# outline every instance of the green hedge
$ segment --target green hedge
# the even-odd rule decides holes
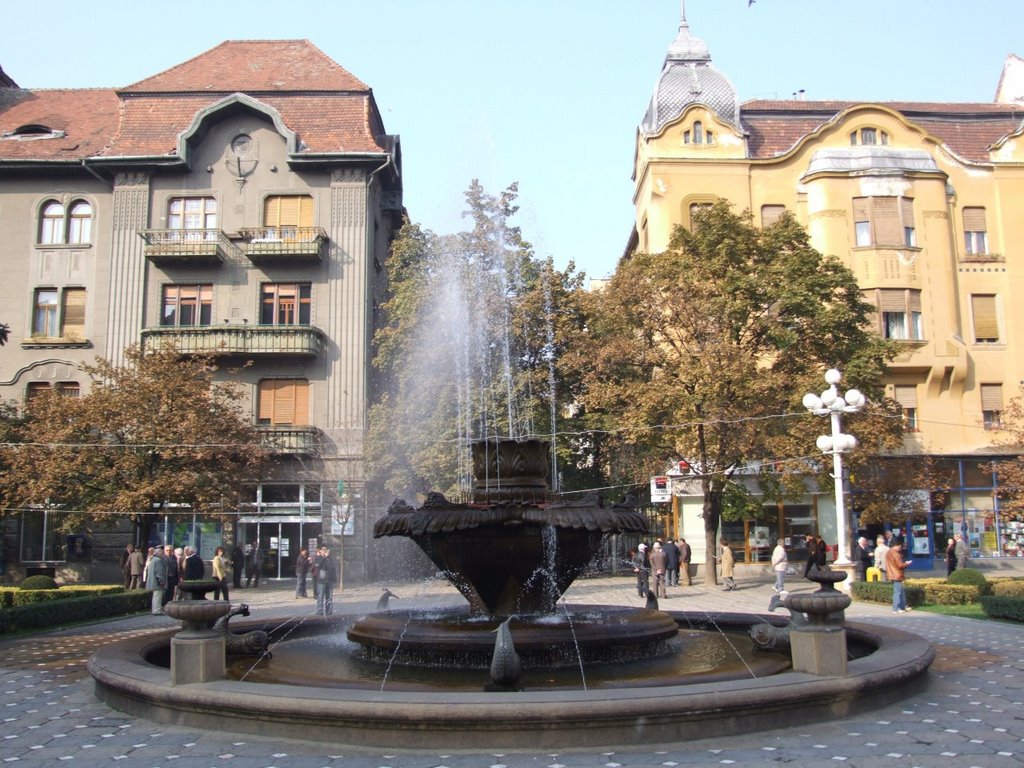
[[[1024,579],[1004,579],[993,579],[991,582],[991,594],[1000,597],[1013,597],[1024,598]]]
[[[149,610],[151,605],[151,594],[143,590],[126,591],[88,596],[70,597],[66,599],[39,602],[0,609],[0,632],[50,628],[80,622],[131,614]]]
[[[851,586],[851,593],[854,599],[887,604],[892,605],[892,582],[874,582],[856,581]],[[919,606],[925,603],[925,589],[905,582],[904,588],[907,605],[913,607]]]
[[[984,613],[991,618],[1024,622],[1024,598],[995,595],[993,596],[982,596],[980,601]]]
[[[57,600],[61,601],[78,597],[95,596],[110,594],[116,594],[124,591],[122,585],[68,585],[52,590],[23,590],[18,587],[0,587],[0,608],[23,605],[27,605]]]
[[[925,579],[908,579],[906,583],[908,588],[912,586],[924,590],[924,603],[935,605],[964,605],[978,602],[980,596],[988,592],[987,587],[971,584],[951,584],[941,578],[929,578]]]

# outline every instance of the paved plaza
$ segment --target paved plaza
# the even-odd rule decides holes
[[[146,615],[0,641],[0,679],[4,696],[1,762],[20,768],[57,765],[190,768],[350,767],[355,768],[522,768],[764,765],[878,767],[998,768],[1024,765],[1024,626],[937,616],[918,611],[895,616],[887,606],[856,603],[846,612],[849,620],[896,625],[931,640],[937,652],[926,690],[873,712],[782,730],[671,744],[632,744],[592,750],[496,751],[443,753],[360,749],[303,741],[300,731],[292,741],[273,740],[159,724],[120,713],[95,700],[85,664],[92,651],[106,643],[172,627],[171,619]],[[768,578],[741,579],[732,593],[700,583],[672,590],[663,607],[672,610],[722,610],[765,613],[772,593]],[[295,600],[289,584],[233,592],[232,601],[249,603],[253,619],[285,618],[313,611],[313,600]],[[641,606],[632,578],[624,576],[578,581],[565,596],[568,602]],[[458,604],[462,598],[442,581],[387,585],[401,598],[400,607]],[[373,611],[382,586],[369,586],[337,592],[337,610],[359,614]],[[809,591],[817,586],[793,577],[788,587]]]

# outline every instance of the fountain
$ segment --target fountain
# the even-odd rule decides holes
[[[385,609],[362,618],[306,616],[269,625],[250,622],[239,628],[268,631],[273,660],[245,664],[244,676],[168,687],[165,660],[172,633],[125,640],[102,649],[88,662],[98,696],[115,708],[162,722],[352,745],[420,749],[555,748],[662,743],[803,724],[887,704],[921,686],[935,652],[925,640],[892,627],[841,623],[841,604],[833,598],[829,574],[820,574],[824,589],[812,596],[791,595],[778,603],[792,612],[790,641],[800,625],[821,625],[825,654],[839,635],[850,651],[842,674],[820,664],[809,671],[792,670],[787,654],[753,650],[737,654],[738,640],[756,624],[788,625],[780,616],[567,605],[559,600],[607,533],[643,530],[643,519],[629,504],[606,506],[596,497],[573,505],[547,500],[542,444],[485,442],[475,447],[478,485],[472,502],[457,505],[436,494],[418,510],[398,501],[376,527],[377,536],[409,535],[450,579],[469,604],[463,609],[421,612]],[[733,651],[706,669],[682,674],[669,666],[716,638]],[[363,679],[335,670],[345,632],[361,649]]]

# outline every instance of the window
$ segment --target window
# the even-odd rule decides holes
[[[32,382],[28,384],[26,395],[27,402],[52,389],[62,396],[76,398],[80,396],[80,386],[78,382],[59,382],[52,386],[49,382]]]
[[[963,220],[965,244],[965,253],[970,254],[988,254],[986,212],[984,207],[964,207],[963,212]]]
[[[970,298],[974,332],[974,343],[998,343],[1000,339],[999,325],[998,321],[996,295],[990,294],[972,294]]]
[[[710,202],[695,202],[690,204],[688,209],[690,226],[691,231],[695,232],[697,228],[697,220],[702,213],[707,213],[714,205]]]
[[[313,224],[313,197],[306,195],[293,195],[291,196],[270,196],[265,200],[264,209],[264,226],[269,229],[276,230],[277,235],[282,239],[297,239],[299,228],[311,228]]]
[[[850,142],[852,146],[863,145],[888,145],[889,141],[889,135],[884,131],[870,127],[865,127],[850,133]]]
[[[984,428],[989,431],[1002,428],[1001,419],[1003,407],[1002,384],[986,384],[982,383],[980,387],[980,394]]]
[[[198,240],[216,237],[216,233],[209,230],[216,230],[218,226],[217,211],[217,201],[212,197],[183,197],[170,199],[168,206],[167,228],[171,230],[179,231],[178,238],[182,240]]]
[[[38,240],[39,244],[86,244],[91,242],[93,215],[92,205],[83,200],[75,200],[67,207],[59,201],[49,200],[41,208]]]
[[[786,211],[785,205],[763,205],[761,208],[761,223],[763,228],[766,228],[778,221]]]
[[[163,289],[162,309],[160,321],[161,326],[191,327],[196,326],[209,326],[212,321],[212,285],[166,285]]]
[[[916,385],[896,385],[894,388],[894,399],[898,402],[902,409],[903,415],[904,427],[907,431],[918,432],[918,417],[917,408]]]
[[[257,420],[260,425],[306,426],[309,422],[309,381],[302,379],[267,379],[258,382],[258,403]]]
[[[65,539],[62,528],[68,513],[51,510],[35,510],[22,513],[20,559],[23,563],[32,562],[58,562],[66,560]]]
[[[85,316],[86,290],[82,288],[66,288],[60,291],[54,288],[36,289],[35,296],[32,333],[33,337],[60,338],[70,341],[85,341]]]
[[[924,340],[920,294],[920,290],[900,289],[879,289],[867,298],[874,301],[879,309],[881,332],[885,338],[900,340]]]
[[[684,131],[683,136],[683,144],[700,144],[713,145],[715,142],[714,133],[709,130],[705,130],[701,121],[695,121],[690,130]]]
[[[857,246],[871,246],[916,247],[916,230],[914,225],[913,202],[911,198],[890,196],[892,197],[869,197],[853,198],[853,216],[855,227],[855,242]]]
[[[260,325],[306,325],[310,324],[311,284],[263,284],[261,292]]]

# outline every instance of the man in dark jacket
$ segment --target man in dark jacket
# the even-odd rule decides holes
[[[692,551],[690,546],[684,538],[680,538],[676,544],[679,550],[680,566],[680,571],[685,581],[686,586],[692,586],[692,580],[690,570]]]
[[[183,580],[202,580],[205,575],[205,566],[203,560],[197,553],[194,547],[188,546],[184,550],[186,554]]]
[[[330,615],[333,611],[333,587],[337,577],[337,568],[335,562],[330,553],[330,549],[326,546],[322,546],[314,560],[314,568],[316,572],[317,585],[316,594],[316,614],[323,616]]]
[[[179,581],[179,576],[178,561],[174,554],[174,548],[170,545],[164,546],[164,554],[166,566],[166,584],[163,597],[163,604],[173,600],[176,588]]]
[[[663,549],[666,561],[666,580],[667,586],[678,586],[679,580],[680,552],[674,541],[669,540],[664,543]]]

